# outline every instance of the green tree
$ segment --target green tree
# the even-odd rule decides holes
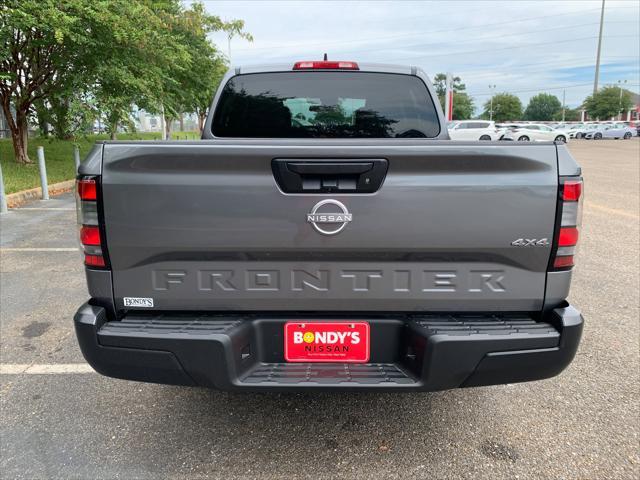
[[[581,120],[581,112],[579,109],[565,108],[564,117],[563,120],[562,109],[554,114],[552,120],[555,121],[562,121],[573,122]]]
[[[98,103],[109,109],[107,115],[112,126],[130,106],[132,101],[152,99],[160,93],[163,70],[184,55],[186,49],[172,35],[167,25],[158,13],[170,7],[180,8],[179,0],[165,0],[161,2],[120,0],[106,2],[90,0],[5,0],[0,7],[0,100],[12,137],[16,161],[20,163],[30,163],[27,153],[28,116],[35,102],[42,101],[38,108],[48,108],[49,118],[64,137],[77,105],[73,100],[89,91]]]
[[[51,120],[48,107],[45,102],[43,98],[38,98],[40,99],[34,101],[32,107],[32,117],[34,122],[38,124],[39,132],[41,136],[45,137],[49,136],[50,131],[49,127]]]
[[[525,120],[540,121],[551,121],[556,113],[562,110],[562,105],[556,96],[545,93],[541,93],[532,97],[531,97],[524,113]]]
[[[169,89],[166,85],[171,84],[177,89],[179,81],[176,72],[187,70],[190,57],[188,46],[180,35],[173,30],[175,17],[180,15],[182,11],[181,3],[177,0],[164,0],[155,2],[149,1],[134,2],[133,7],[138,13],[130,12],[126,19],[120,10],[114,9],[113,13],[105,18],[104,23],[111,26],[105,28],[118,29],[121,35],[105,46],[106,51],[95,69],[95,81],[92,87],[98,109],[106,118],[106,131],[115,139],[119,125],[131,127],[131,115],[133,104],[152,112],[158,112],[162,102]]]
[[[162,104],[166,120],[167,137],[170,133],[171,121],[181,117],[184,113],[197,111],[203,95],[207,97],[206,101],[210,104],[220,79],[227,68],[223,56],[207,38],[209,33],[222,30],[233,36],[240,36],[252,42],[252,36],[244,31],[244,24],[242,20],[223,21],[217,16],[208,14],[201,3],[193,3],[189,9],[171,13],[167,18],[172,34],[178,38],[187,48],[187,56],[182,63],[174,62],[163,82]]]
[[[156,113],[165,105],[169,117],[196,110],[202,96],[207,96],[209,101],[225,67],[224,58],[207,39],[208,33],[218,30],[226,30],[251,40],[251,36],[243,31],[244,23],[240,20],[225,22],[216,16],[206,14],[203,5],[197,2],[186,9],[180,0],[4,0],[0,5],[0,102],[12,136],[16,162],[28,164],[27,147],[28,117],[35,114],[41,131],[47,132],[47,125],[52,125],[54,134],[61,138],[68,138],[89,127],[96,116],[106,117],[106,128],[114,139],[119,125],[129,125],[133,104]]]
[[[343,109],[339,106],[321,106],[316,106],[311,108],[316,114],[311,123],[317,125],[323,126],[330,125],[345,125],[349,123],[349,116],[346,115]]]
[[[446,92],[446,73],[437,73],[433,78],[433,84],[436,91],[438,97],[444,97]],[[462,82],[460,77],[456,76],[452,78],[452,88],[454,92],[464,92],[466,89],[466,85]]]
[[[33,108],[40,132],[44,136],[53,133],[56,138],[65,140],[74,138],[80,133],[90,129],[96,117],[97,113],[93,104],[91,92],[79,84],[76,91],[70,91],[65,85],[58,89],[53,89],[46,97],[34,102]],[[50,133],[49,127],[53,128]]]
[[[203,53],[195,58],[194,63],[199,64],[205,74],[204,76],[192,79],[194,83],[190,93],[190,110],[198,115],[200,132],[202,131],[207,113],[219,84],[228,68],[228,64],[226,60],[211,44],[207,42],[209,48],[203,49]],[[240,37],[252,43],[254,36],[244,30],[245,24],[243,20],[235,19],[223,22],[218,16],[205,16],[203,23],[203,30],[207,33],[220,30],[227,32],[229,43],[233,37]],[[194,6],[192,7],[195,16],[202,16],[201,12]]]
[[[607,120],[617,115],[621,112],[630,109],[633,104],[630,91],[614,86],[605,86],[596,93],[586,98],[583,104],[590,118],[601,120]]]
[[[493,101],[487,100],[484,105],[484,110],[480,117],[487,119],[492,117],[495,122],[501,122],[517,120],[521,119],[523,114],[521,101],[517,96],[507,93],[501,93],[493,96]],[[493,116],[490,115],[491,108],[493,111]]]
[[[226,60],[221,57],[209,57],[201,56],[196,59],[196,65],[198,65],[199,71],[206,72],[206,75],[201,76],[200,79],[203,83],[202,87],[193,90],[191,98],[191,111],[195,112],[198,117],[199,130],[202,132],[207,114],[212,102],[215,93],[228,67]]]
[[[452,116],[453,120],[464,120],[472,118],[475,110],[475,106],[472,98],[466,93],[462,92],[458,93],[454,93],[453,98],[453,105]]]
[[[74,61],[75,54],[90,45],[92,40],[84,19],[88,16],[81,1],[29,0],[5,0],[0,7],[0,102],[11,134],[15,155],[15,160],[19,163],[30,163],[27,153],[28,134],[28,117],[34,103],[45,98],[51,93],[52,79],[64,76]]]
[[[84,58],[77,52],[63,70],[62,68],[44,82],[41,89],[44,93],[32,106],[41,133],[47,135],[51,131],[56,138],[63,139],[69,139],[75,136],[79,129],[86,128],[86,124],[91,122],[96,115],[90,104],[90,89],[87,83],[89,81],[87,60],[93,63],[94,59]],[[93,51],[90,47],[86,46],[83,51]],[[66,44],[65,49],[72,50],[72,46]],[[91,22],[86,22],[89,29]]]
[[[457,76],[452,78],[452,90],[454,91],[452,116],[454,120],[462,120],[472,118],[475,108],[473,101],[474,100],[465,93],[466,85],[462,81],[460,77]],[[444,111],[445,105],[446,81],[446,74],[442,73],[437,73],[433,79],[433,84],[442,108]]]

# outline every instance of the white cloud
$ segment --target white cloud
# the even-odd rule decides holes
[[[529,97],[543,90],[561,96],[565,86],[567,105],[577,106],[592,89],[601,1],[522,1],[382,2],[228,1],[205,1],[208,11],[227,19],[245,19],[247,30],[256,38],[252,44],[238,38],[232,41],[232,60],[235,65],[318,59],[326,52],[332,59],[411,64],[421,67],[429,74],[448,71],[461,76],[479,106],[488,98],[489,85],[497,85],[496,91],[516,92],[525,104]],[[606,7],[600,85],[626,79],[630,89],[640,91],[640,1],[607,0]],[[211,36],[223,52],[227,52],[227,40],[223,33]]]

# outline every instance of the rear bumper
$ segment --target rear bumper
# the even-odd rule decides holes
[[[523,315],[456,315],[384,316],[358,319],[369,321],[371,330],[371,361],[366,364],[289,364],[283,360],[283,325],[288,320],[280,317],[168,314],[162,315],[132,314],[119,321],[108,321],[105,309],[87,303],[80,308],[74,318],[76,334],[84,357],[97,372],[110,377],[167,384],[202,386],[226,390],[278,391],[312,389],[339,390],[386,390],[431,391],[464,387],[510,383],[548,378],[558,374],[573,360],[581,337],[583,319],[579,311],[567,304],[548,312],[539,322]]]

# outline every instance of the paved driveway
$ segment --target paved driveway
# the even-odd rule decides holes
[[[3,216],[0,221],[1,447],[0,470],[3,478],[301,478],[305,477],[394,478],[639,478],[639,440],[639,222],[639,175],[640,141],[632,141],[572,142],[570,147],[583,166],[586,183],[585,225],[570,301],[583,310],[587,323],[577,360],[560,376],[546,381],[427,394],[238,394],[119,381],[90,373],[76,345],[71,317],[87,295],[76,239],[74,203],[71,195],[32,204]]]

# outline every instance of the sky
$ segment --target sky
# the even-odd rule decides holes
[[[214,1],[203,1],[208,12],[220,16],[223,20],[242,19],[254,39],[253,43],[237,37],[231,40],[231,65],[244,65],[321,59],[326,51],[329,59],[384,63],[408,64],[420,67],[432,78],[437,72],[448,72],[461,77],[478,110],[493,92],[508,92],[518,95],[525,106],[531,96],[541,92],[553,93],[562,101],[563,90],[567,107],[578,107],[593,89],[601,0],[473,1]],[[640,92],[640,0],[606,0],[599,86],[622,83],[631,91]],[[215,33],[210,37],[222,52],[229,54],[226,33]]]

